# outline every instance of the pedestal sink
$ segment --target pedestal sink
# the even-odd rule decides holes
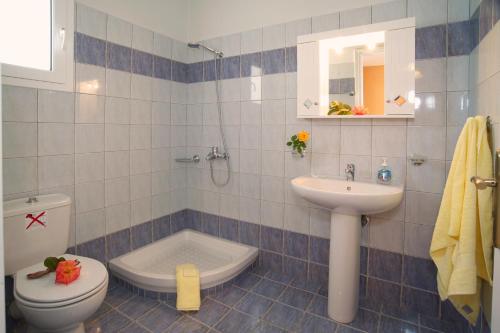
[[[304,176],[295,178],[291,181],[292,187],[297,194],[310,202],[329,209],[331,213],[328,305],[328,313],[331,318],[339,322],[348,323],[354,319],[357,313],[359,297],[359,271],[361,227],[361,215],[370,215],[384,212],[399,206],[403,196],[403,187],[392,186],[342,180]]]

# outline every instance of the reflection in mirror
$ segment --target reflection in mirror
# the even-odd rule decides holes
[[[362,112],[365,114],[376,115],[384,115],[384,43],[368,43],[363,45],[357,45],[344,48],[334,45],[329,51],[329,101],[331,106],[341,105],[335,108],[333,114],[340,114]]]

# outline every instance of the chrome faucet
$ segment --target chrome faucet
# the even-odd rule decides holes
[[[208,161],[216,160],[219,159],[223,159],[225,160],[229,158],[229,156],[226,152],[222,153],[219,152],[219,148],[216,146],[212,146],[214,147],[211,147],[210,151],[207,155],[205,159]]]
[[[345,172],[346,180],[349,181],[354,181],[355,175],[355,165],[352,163],[348,163],[346,166]]]

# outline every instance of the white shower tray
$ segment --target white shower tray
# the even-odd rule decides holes
[[[114,275],[140,288],[158,292],[176,292],[176,281],[175,270],[177,265],[188,263],[196,265],[200,272],[201,289],[210,288],[228,281],[242,272],[255,261],[258,255],[258,249],[254,247],[219,238],[188,229],[186,229],[165,238],[111,260],[108,265]]]

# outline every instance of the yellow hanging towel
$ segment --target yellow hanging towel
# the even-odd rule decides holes
[[[449,299],[458,311],[472,324],[476,322],[480,309],[480,303],[481,285],[483,280],[492,285],[493,205],[492,188],[477,190],[475,186],[470,180],[473,175],[488,179],[493,177],[492,157],[488,142],[486,118],[480,116],[468,119],[459,137],[452,161],[432,239],[430,250],[430,255],[437,267],[437,283],[440,296],[442,300]]]
[[[181,311],[195,311],[199,310],[200,306],[200,277],[199,272],[196,266],[192,264],[184,264],[176,266],[177,299],[176,304],[177,309]]]

